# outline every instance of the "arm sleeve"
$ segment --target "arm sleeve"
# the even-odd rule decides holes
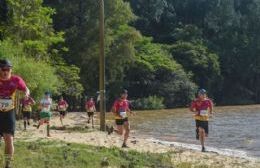
[[[194,107],[196,110],[196,105],[195,101],[192,101],[192,102],[190,106],[190,110],[193,111]]]
[[[211,100],[209,100],[209,107],[212,112],[213,109],[213,101]]]
[[[19,77],[17,79],[17,89],[23,91],[27,92],[25,91],[29,90],[26,85],[23,79]]]
[[[115,101],[112,107],[113,112],[116,113],[118,111],[117,104],[118,104],[117,101]]]

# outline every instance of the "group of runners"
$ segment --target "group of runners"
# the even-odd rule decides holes
[[[23,91],[25,95],[20,104],[23,116],[24,129],[26,130],[29,125],[32,111],[32,106],[36,104],[32,97],[30,97],[30,92],[22,78],[12,74],[12,65],[10,61],[6,60],[0,60],[0,135],[3,139],[5,144],[5,168],[9,168],[14,152],[14,147],[13,142],[15,130],[15,122],[16,124],[15,113],[15,94],[17,90]],[[196,139],[200,140],[202,148],[202,152],[205,152],[205,139],[208,135],[209,132],[208,125],[209,118],[213,111],[213,103],[207,96],[206,90],[202,89],[198,91],[198,96],[191,104],[190,109],[194,114],[196,126]],[[135,115],[130,109],[130,104],[128,100],[128,94],[127,90],[123,90],[120,94],[120,97],[113,103],[112,111],[114,115],[116,127],[107,127],[108,134],[112,134],[114,132],[124,137],[122,145],[123,148],[128,148],[127,141],[129,137],[130,130],[130,126],[128,118],[128,114]],[[50,136],[50,120],[51,116],[52,100],[50,92],[45,92],[44,96],[39,103],[40,117],[37,128],[46,123],[47,132],[47,136]],[[94,114],[96,110],[94,99],[92,97],[84,104],[88,115],[87,123],[92,123],[92,127],[94,127]],[[63,126],[63,120],[66,114],[66,112],[69,106],[67,102],[61,97],[58,103],[57,108],[59,112],[61,125]]]

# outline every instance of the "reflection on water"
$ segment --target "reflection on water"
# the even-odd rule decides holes
[[[215,108],[215,114],[213,118],[210,122],[209,129],[209,137],[207,140],[207,145],[219,148],[224,148],[240,150],[246,151],[249,155],[254,156],[260,157],[260,106],[256,105],[252,106],[243,106],[225,107],[221,107]],[[195,138],[195,123],[192,117],[192,113],[187,110],[189,109],[176,109],[174,110],[146,111],[137,113],[137,116],[131,118],[132,127],[140,133],[162,140],[167,141],[174,141],[192,144],[200,144]]]

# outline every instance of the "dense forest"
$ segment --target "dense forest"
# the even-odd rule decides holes
[[[136,108],[154,109],[163,107],[170,108],[180,106],[186,106],[194,96],[198,88],[205,88],[218,105],[237,104],[251,104],[260,102],[260,61],[260,32],[260,0],[105,0],[105,43],[106,65],[106,91],[108,108],[122,88],[128,89],[130,98]],[[75,104],[80,104],[85,97],[96,96],[98,90],[99,66],[99,5],[96,0],[0,0],[0,58],[7,58],[13,61],[15,73],[23,76],[32,92],[33,97],[39,98],[48,89],[55,96],[63,95]]]

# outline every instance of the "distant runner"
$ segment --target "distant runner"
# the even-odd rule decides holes
[[[92,122],[92,128],[94,128],[94,112],[96,112],[95,102],[94,102],[93,98],[91,98],[86,102],[85,106],[88,116],[88,121],[86,122],[90,123],[90,119]]]
[[[66,114],[68,106],[68,103],[62,98],[64,97],[61,97],[58,103],[58,110],[60,114],[60,120],[63,127],[63,120]]]
[[[25,92],[25,95],[29,97],[30,93],[30,92],[22,78],[18,76],[12,75],[12,64],[7,60],[0,60],[0,135],[3,136],[5,144],[5,168],[10,168],[11,166],[11,161],[14,153],[13,136],[14,138],[15,129],[15,125],[16,121],[15,116],[15,94],[17,90],[19,90]]]
[[[50,137],[50,119],[52,114],[51,112],[52,100],[50,96],[50,93],[49,92],[45,92],[45,96],[40,102],[40,103],[39,107],[41,111],[40,114],[40,118],[39,123],[37,127],[39,130],[39,127],[45,123],[47,124],[47,136]]]
[[[207,93],[205,89],[202,89],[198,91],[198,95],[197,99],[193,101],[191,105],[190,110],[195,113],[194,116],[196,124],[196,139],[200,140],[202,147],[202,152],[205,152],[205,139],[208,135],[209,131],[208,127],[209,113],[212,114],[213,110],[213,104],[211,100],[207,97]]]
[[[128,91],[127,90],[123,90],[120,95],[120,98],[114,102],[114,104],[112,108],[112,111],[115,117],[116,128],[117,129],[113,130],[113,126],[110,131],[109,129],[108,132],[109,134],[114,131],[119,135],[123,135],[124,132],[124,140],[122,146],[122,148],[128,148],[127,144],[127,140],[129,136],[130,130],[130,125],[128,119],[127,112],[130,112],[128,113],[133,114],[130,109],[129,106],[129,102],[127,99],[128,95]]]
[[[30,125],[30,121],[32,110],[32,105],[36,104],[35,103],[35,102],[31,97],[27,96],[25,96],[21,101],[22,112],[23,116],[24,124],[24,130],[26,130],[26,126],[28,125],[28,126]]]

